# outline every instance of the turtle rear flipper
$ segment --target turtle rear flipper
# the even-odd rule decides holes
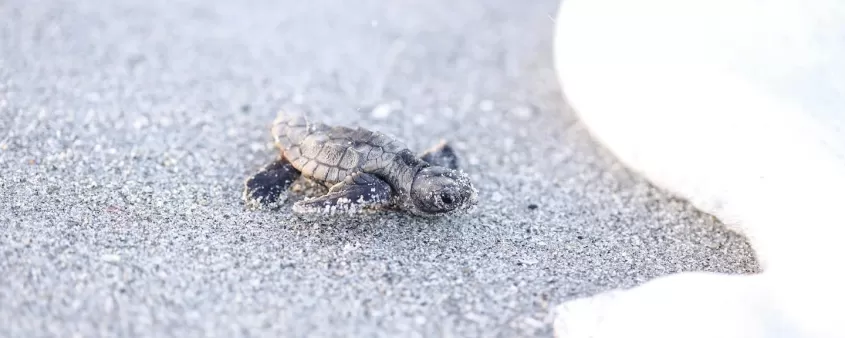
[[[445,141],[441,141],[439,144],[427,150],[418,156],[422,159],[422,160],[432,165],[445,167],[451,169],[457,170],[459,166],[457,155],[453,148]]]
[[[296,202],[293,206],[293,211],[298,214],[305,214],[324,213],[331,214],[337,212],[358,213],[366,209],[372,210],[389,205],[391,201],[392,189],[388,183],[373,175],[359,172],[351,175],[340,182],[331,187],[327,194],[316,198]]]
[[[244,186],[243,199],[248,205],[259,206],[267,206],[282,201],[283,194],[301,174],[284,156],[281,156],[263,167],[245,181]]]

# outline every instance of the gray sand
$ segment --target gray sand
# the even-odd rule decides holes
[[[73,336],[364,336],[551,336],[550,307],[568,298],[637,284],[653,277],[686,270],[745,272],[757,270],[746,241],[687,204],[659,191],[624,168],[596,144],[563,103],[551,66],[551,37],[556,1],[314,1],[177,1],[9,0],[0,2],[0,245],[0,332],[7,337]],[[246,211],[240,200],[243,178],[273,157],[268,129],[276,108],[289,101],[314,108],[314,117],[332,123],[357,124],[395,134],[419,151],[444,138],[454,142],[480,191],[481,205],[473,215],[432,221],[386,213],[361,220],[346,219],[307,221],[290,216],[289,204],[277,211]]]

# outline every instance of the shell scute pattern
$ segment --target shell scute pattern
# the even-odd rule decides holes
[[[343,169],[350,170],[356,168],[361,164],[361,160],[362,154],[351,147],[346,147],[344,154],[339,163],[338,166]]]
[[[328,143],[323,145],[320,153],[315,158],[322,164],[332,167],[338,167],[344,157],[348,147],[335,144]]]

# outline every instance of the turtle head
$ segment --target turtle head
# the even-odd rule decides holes
[[[410,194],[411,200],[418,214],[434,216],[471,208],[477,203],[477,191],[473,186],[468,176],[463,172],[439,166],[430,166],[420,170],[415,177],[411,187]]]

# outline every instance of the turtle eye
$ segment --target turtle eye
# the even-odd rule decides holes
[[[453,203],[454,201],[451,195],[447,193],[444,192],[443,194],[442,192],[440,197],[442,202],[448,205]]]

